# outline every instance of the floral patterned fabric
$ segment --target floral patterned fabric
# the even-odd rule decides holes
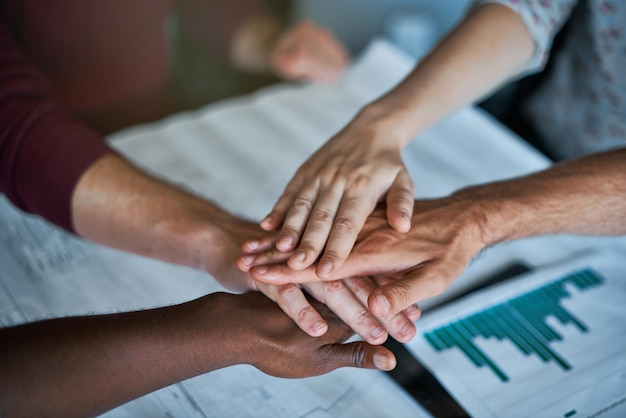
[[[557,159],[566,159],[617,148],[626,147],[626,0],[593,0],[480,0],[474,2],[474,7],[486,3],[498,3],[509,7],[519,15],[535,43],[535,51],[525,73],[543,70],[549,54],[552,61],[550,70],[539,86],[523,104],[522,111],[540,136],[548,152]],[[557,33],[567,21],[568,24],[562,46],[551,54],[552,43]]]

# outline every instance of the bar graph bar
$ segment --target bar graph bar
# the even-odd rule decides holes
[[[550,315],[564,325],[570,324],[574,326],[582,333],[588,333],[588,328],[586,324],[562,306],[561,300],[572,297],[567,285],[573,286],[579,291],[585,291],[603,284],[604,279],[592,269],[586,268],[570,274],[536,289],[423,333],[423,337],[435,351],[440,352],[457,347],[469,361],[479,368],[487,366],[502,382],[508,382],[510,379],[506,372],[474,343],[475,337],[494,338],[501,341],[507,340],[526,356],[535,355],[544,363],[553,362],[563,370],[572,370],[572,365],[550,346],[553,341],[563,341],[563,336],[549,326],[546,320]]]

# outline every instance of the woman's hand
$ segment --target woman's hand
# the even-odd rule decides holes
[[[387,206],[386,217],[393,229],[404,233],[410,229],[414,190],[412,182],[400,156],[401,141],[395,133],[362,119],[353,121],[350,125],[320,148],[296,173],[268,216],[261,223],[261,227],[267,231],[280,230],[276,240],[276,248],[286,254],[292,252],[286,262],[292,270],[303,270],[317,261],[316,273],[319,277],[325,279],[332,278],[348,256],[363,225],[381,199],[385,199]],[[245,243],[243,247],[244,256],[241,261],[244,266],[255,258],[257,263],[264,257],[254,257],[267,248],[262,243],[253,240]]]

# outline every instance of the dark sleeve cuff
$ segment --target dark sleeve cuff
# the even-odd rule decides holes
[[[74,119],[59,106],[48,102],[43,103],[32,100],[22,99],[14,102],[9,106],[3,106],[4,114],[1,119],[11,123],[8,135],[14,139],[4,144],[5,150],[0,150],[2,174],[2,189],[14,204],[25,211],[37,214],[70,232],[74,232],[71,209],[73,192],[82,174],[97,160],[113,151],[107,146],[102,137]]]

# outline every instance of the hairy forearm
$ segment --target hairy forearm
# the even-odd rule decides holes
[[[108,246],[158,259],[198,268],[211,267],[206,259],[207,249],[220,247],[215,234],[215,228],[226,215],[221,209],[208,202],[143,173],[118,155],[109,155],[96,162],[84,173],[74,191],[72,201],[72,215],[75,229],[80,236]]]
[[[198,300],[170,307],[116,314],[53,319],[0,330],[0,409],[2,416],[61,416],[66,417],[93,416],[140,396],[178,381],[240,362],[241,344],[232,342],[240,333],[234,332],[233,325],[222,322],[224,294],[213,294]]]
[[[533,42],[521,20],[512,10],[497,4],[489,4],[479,7],[470,13],[403,81],[387,94],[364,108],[356,120],[379,125],[381,129],[394,133],[402,146],[450,112],[464,105],[477,101],[520,72],[533,54]]]
[[[554,166],[546,170],[521,178],[467,188],[455,193],[453,197],[466,201],[480,214],[476,221],[481,223],[484,235],[483,240],[487,245],[508,240],[531,236],[558,233],[596,235],[615,235],[626,234],[626,184],[623,180],[626,176],[626,149],[621,149],[566,162]]]

